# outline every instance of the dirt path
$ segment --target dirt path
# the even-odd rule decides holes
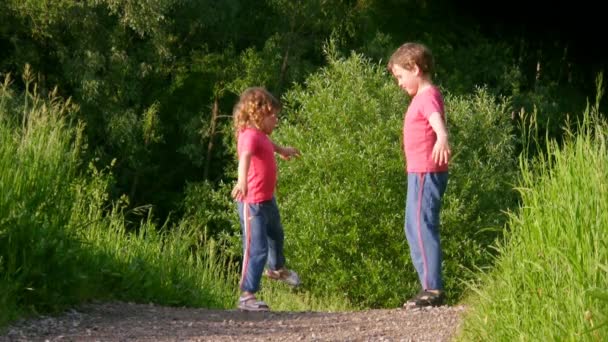
[[[46,317],[18,322],[7,329],[0,337],[0,341],[219,341],[450,341],[459,327],[461,315],[465,310],[462,306],[435,308],[414,311],[398,309],[332,313],[310,312],[285,312],[249,313],[232,310],[227,311],[169,307],[115,302],[117,303],[89,304],[55,317]]]

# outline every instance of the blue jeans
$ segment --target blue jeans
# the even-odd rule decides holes
[[[282,268],[285,263],[285,258],[283,253],[284,235],[283,228],[280,221],[280,216],[276,200],[273,196],[272,200],[254,204],[250,204],[241,202],[237,202],[237,206],[239,215],[242,233],[243,253],[243,258],[242,271],[240,283],[240,290],[254,293],[259,290],[262,273],[267,262],[270,269],[275,270]]]
[[[448,172],[441,172],[431,173],[408,173],[408,181],[406,205],[405,231],[413,264],[418,274],[423,290],[442,290],[443,286],[441,273],[442,253],[439,235],[440,213],[442,198],[447,187],[448,177]]]

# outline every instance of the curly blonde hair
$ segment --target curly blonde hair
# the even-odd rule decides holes
[[[409,42],[402,45],[393,53],[388,62],[387,67],[390,71],[395,64],[407,70],[412,70],[416,64],[421,72],[426,75],[430,75],[433,71],[434,65],[434,59],[430,50],[427,46],[419,43],[413,43]]]
[[[282,107],[280,103],[272,94],[262,87],[251,87],[242,92],[238,101],[234,107],[233,112],[233,121],[235,133],[236,135],[241,130],[247,127],[252,126],[260,129],[263,121],[265,117],[276,113],[280,111]]]

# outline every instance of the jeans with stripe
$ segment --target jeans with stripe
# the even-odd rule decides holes
[[[430,172],[426,173],[408,173],[408,181],[405,220],[405,233],[410,249],[411,258],[420,280],[423,290],[443,290],[443,285],[441,273],[442,253],[439,234],[441,204],[443,195],[447,187],[448,177],[448,172]]]
[[[242,271],[240,283],[240,290],[254,293],[259,290],[262,273],[267,262],[270,269],[275,270],[282,268],[285,263],[285,258],[283,253],[284,233],[280,218],[278,206],[274,196],[271,200],[254,204],[237,202],[237,206],[239,215],[242,233],[243,251],[243,258]]]

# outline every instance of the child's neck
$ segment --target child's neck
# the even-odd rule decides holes
[[[271,134],[267,132],[263,129],[259,127],[257,127],[254,125],[249,124],[248,126],[247,124],[247,128],[256,130],[261,132],[267,135],[269,135]]]
[[[420,81],[416,95],[420,94],[430,89],[434,86],[431,80],[425,78]]]

